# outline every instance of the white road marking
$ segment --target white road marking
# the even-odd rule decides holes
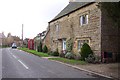
[[[17,60],[27,69],[29,69],[21,60]]]
[[[12,56],[16,59],[18,58],[14,55]]]
[[[10,52],[11,56],[12,55],[14,54]]]

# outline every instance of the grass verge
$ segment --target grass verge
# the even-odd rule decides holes
[[[87,64],[87,62],[78,60],[71,59],[61,58],[49,58],[49,60],[54,60],[66,63],[74,65],[83,65]]]
[[[19,48],[17,49],[22,50],[26,52],[31,53],[40,57],[49,57],[49,55],[45,53],[34,51],[36,50],[30,50],[27,48]]]

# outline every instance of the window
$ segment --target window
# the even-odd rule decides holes
[[[78,49],[79,51],[84,43],[85,43],[89,44],[89,40],[78,40]]]
[[[63,47],[63,50],[66,50],[66,39],[63,39],[62,43]]]
[[[56,27],[56,31],[57,33],[59,29],[59,25],[57,23]]]
[[[83,15],[81,16],[80,17],[80,24],[81,26],[85,24],[88,24],[88,15]]]

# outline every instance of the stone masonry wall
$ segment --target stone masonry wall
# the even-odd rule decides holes
[[[62,42],[57,39],[67,38],[65,39],[73,38],[74,40],[74,46],[73,51],[74,53],[78,53],[77,46],[77,40],[80,39],[84,39],[89,38],[90,40],[90,44],[89,44],[92,49],[95,53],[100,53],[101,51],[101,20],[100,22],[101,18],[101,12],[96,5],[99,3],[94,3],[92,4],[91,4],[76,11],[68,15],[57,20],[50,23],[50,37],[52,41],[54,40],[58,42],[59,44],[57,45],[58,44],[54,42],[50,43],[53,45],[51,45],[51,49],[53,49],[59,46],[59,47],[60,48],[60,46],[62,46],[60,43],[60,42]],[[86,25],[80,26],[79,17],[84,14],[88,14],[88,19],[89,17],[88,24]],[[59,30],[58,34],[56,34],[55,27],[56,24],[59,24]],[[60,49],[58,49],[60,50],[62,49]]]
[[[119,47],[120,43],[119,45],[120,41],[120,37],[119,30],[117,25],[115,25],[115,23],[111,17],[110,18],[106,10],[104,9],[102,9],[102,27],[101,25],[102,29],[102,35],[101,33],[102,37],[102,44],[101,49],[102,47],[102,52],[112,52],[113,53],[113,57],[115,60],[115,56],[117,52],[118,54],[120,51]]]

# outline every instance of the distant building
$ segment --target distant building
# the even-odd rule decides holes
[[[50,52],[51,49],[51,45],[50,40],[50,29],[48,25],[48,29],[47,27],[46,33],[42,41],[44,47],[45,44]]]
[[[7,45],[10,46],[13,44],[11,43],[16,43],[17,46],[21,46],[22,42],[22,40],[17,36],[12,36],[11,33],[8,33],[7,40]]]
[[[6,40],[6,38],[3,32],[1,33],[0,34],[0,46],[6,46],[7,45]]]
[[[34,39],[34,50],[38,51],[37,50],[37,49],[40,43],[40,40],[42,43],[46,34],[46,31],[42,31],[44,32],[37,34],[37,35]]]

